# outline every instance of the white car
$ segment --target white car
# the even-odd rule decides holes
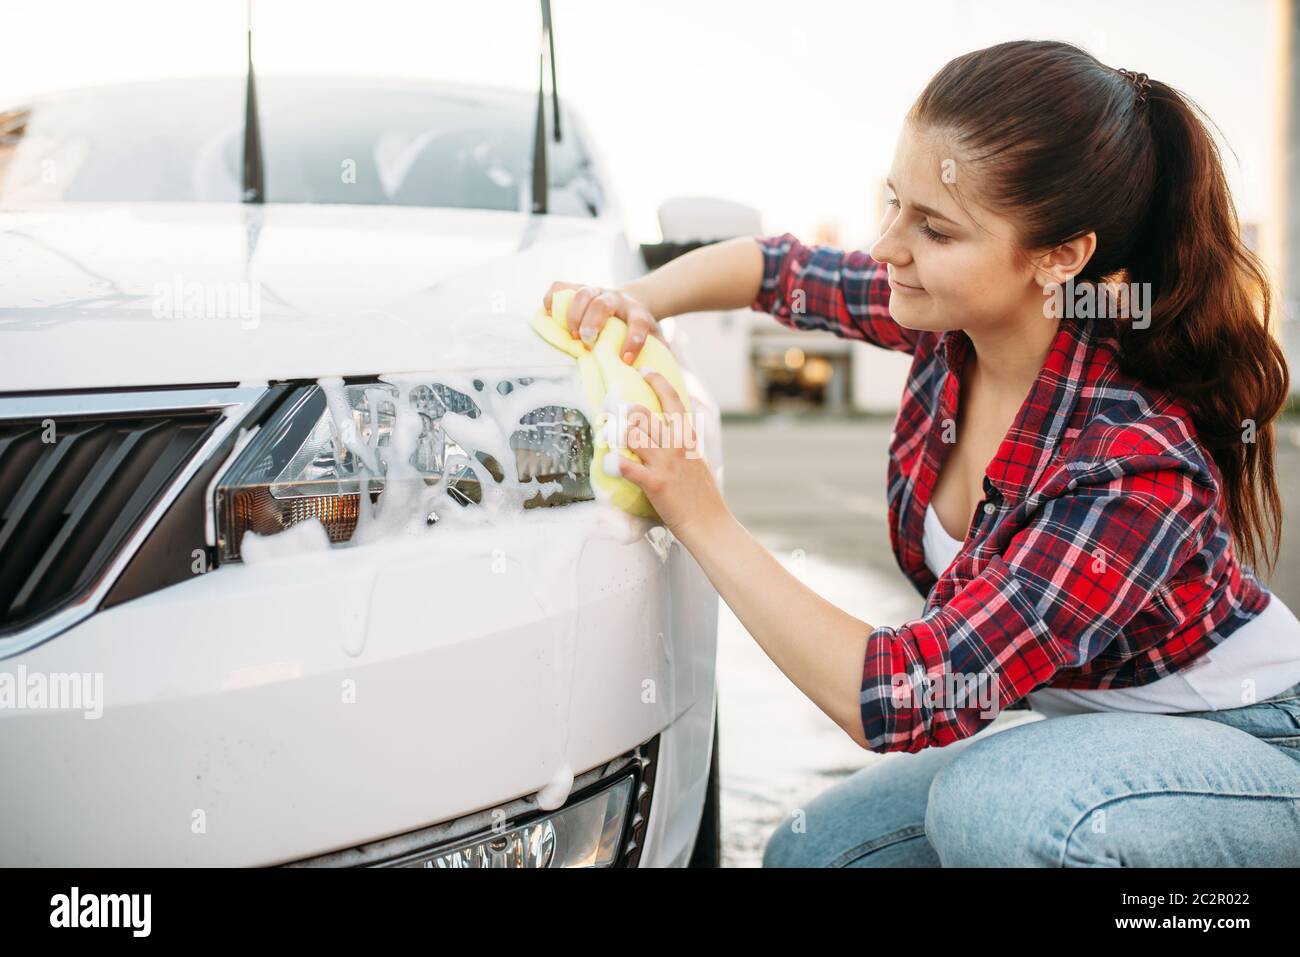
[[[548,199],[539,213],[530,182],[537,96],[405,80],[266,78],[257,80],[262,160],[256,203],[246,200],[244,78],[105,86],[40,98],[0,114],[0,770],[0,865],[664,866],[718,863],[715,651],[718,596],[691,556],[661,527],[595,500],[587,476],[592,426],[573,360],[542,341],[527,321],[553,279],[616,285],[644,270],[579,117],[563,109],[563,142],[547,142]],[[682,334],[665,320],[665,333],[684,366],[704,453],[722,479],[717,408],[692,372]]]

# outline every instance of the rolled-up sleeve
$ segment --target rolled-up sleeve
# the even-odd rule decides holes
[[[996,715],[1064,669],[1083,665],[1102,651],[1196,551],[1217,496],[1214,486],[1164,457],[1160,462],[1112,462],[1064,484],[1062,494],[1046,500],[988,563],[948,601],[921,618],[896,627],[878,626],[868,635],[861,687],[861,716],[867,745],[871,751],[916,751],[969,737],[991,722]]]
[[[784,325],[801,330],[829,331],[838,337],[863,341],[892,350],[914,352],[919,333],[901,326],[889,315],[890,290],[886,266],[863,251],[848,251],[825,245],[807,246],[789,232],[776,236],[755,237],[764,255],[763,277],[759,293],[749,308],[768,314]]]

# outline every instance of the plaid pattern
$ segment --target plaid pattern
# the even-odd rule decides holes
[[[985,474],[984,490],[960,553],[937,580],[924,564],[923,518],[948,446],[943,440],[946,420],[956,421],[960,371],[971,344],[964,332],[907,331],[889,318],[887,268],[863,252],[804,245],[789,233],[757,238],[764,253],[764,279],[752,307],[793,328],[823,330],[913,355],[890,447],[888,491],[890,541],[899,565],[926,600],[921,617],[897,626],[878,626],[869,634],[861,684],[861,716],[870,750],[913,752],[967,738],[1036,688],[1106,689],[1144,685],[1186,668],[1266,607],[1270,595],[1249,566],[1238,563],[1223,511],[1218,468],[1198,440],[1188,410],[1175,399],[1122,374],[1110,319],[1063,318],[1042,369]]]

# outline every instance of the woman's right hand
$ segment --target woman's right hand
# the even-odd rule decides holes
[[[648,335],[653,335],[664,341],[658,322],[645,305],[634,297],[620,290],[566,282],[552,282],[544,297],[544,306],[547,312],[551,311],[552,297],[555,292],[566,289],[577,290],[567,310],[567,324],[571,337],[581,339],[590,349],[607,321],[613,315],[627,322],[628,330],[621,357],[624,362],[630,364],[635,361]]]

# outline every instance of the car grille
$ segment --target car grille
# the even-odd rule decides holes
[[[9,635],[87,596],[128,537],[222,417],[218,409],[89,417],[71,416],[0,422],[0,638]]]

